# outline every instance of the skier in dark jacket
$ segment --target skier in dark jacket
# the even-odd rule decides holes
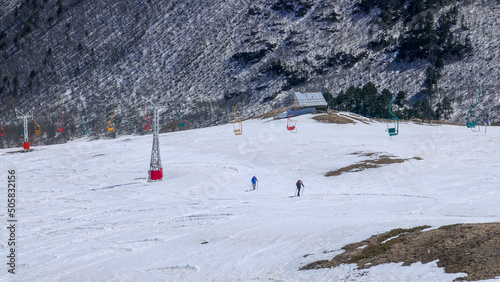
[[[257,182],[258,184],[258,180],[254,175],[252,179],[253,180],[251,180],[253,188],[254,191],[256,188]]]
[[[300,196],[300,193],[301,187],[305,187],[302,181],[300,180],[298,180],[296,184],[297,188],[297,196]]]

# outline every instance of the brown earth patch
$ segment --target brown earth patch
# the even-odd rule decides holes
[[[468,224],[459,224],[444,226],[437,229],[422,231],[430,226],[422,226],[409,229],[395,229],[385,233],[371,236],[368,240],[346,245],[342,249],[346,251],[336,256],[331,260],[316,261],[301,268],[301,270],[336,267],[342,264],[356,263],[359,270],[382,264],[403,262],[403,266],[408,266],[416,262],[427,263],[438,260],[437,265],[444,268],[446,273],[468,273],[465,277],[457,278],[456,281],[470,281],[492,279],[500,275],[500,222],[494,223]]]
[[[335,114],[321,114],[323,115],[317,115],[312,118],[319,122],[328,123],[343,124],[356,123],[353,119],[343,116]]]
[[[267,119],[265,118],[268,118],[275,117],[284,112],[288,110],[294,106],[290,106],[288,107],[283,107],[275,109],[274,109],[263,114],[259,115],[253,118]]]
[[[402,163],[409,160],[413,159],[418,160],[422,160],[422,158],[420,157],[407,158],[407,159],[396,158],[393,156],[383,155],[375,159],[371,159],[362,161],[358,163],[354,164],[335,170],[327,172],[325,176],[337,176],[343,173],[350,172],[357,172],[361,171],[365,169],[381,167],[379,166],[383,165],[397,163]],[[366,153],[361,156],[371,157],[376,153]],[[360,153],[351,153],[354,154],[362,154]]]
[[[372,152],[368,153],[358,152],[354,152],[350,154],[353,155],[359,155],[363,156],[370,157],[377,154],[378,153]]]
[[[14,154],[12,153],[22,153],[27,152],[23,149],[16,151],[12,151],[6,153]],[[26,151],[30,152],[34,151],[34,149],[29,149]]]
[[[356,120],[356,121],[361,122],[366,124],[370,124],[370,122],[368,122],[368,121],[361,118],[356,117],[349,115],[350,116],[346,115],[340,114],[341,116]]]
[[[431,120],[431,121],[414,118],[409,121],[416,123],[414,124],[427,125],[441,125],[443,124],[450,125],[465,126],[465,124],[461,123],[453,122],[449,121],[437,120]]]
[[[431,123],[438,124],[454,125],[461,126],[465,126],[465,124],[461,123],[446,121],[436,120],[432,120]]]

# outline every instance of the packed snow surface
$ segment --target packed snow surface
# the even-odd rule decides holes
[[[327,124],[317,122],[307,115],[297,118],[297,133],[286,132],[286,120],[249,120],[243,122],[243,135],[235,136],[231,124],[201,129],[160,134],[160,149],[164,175],[163,181],[147,183],[152,136],[125,136],[114,139],[92,141],[81,139],[62,145],[34,146],[34,152],[11,154],[12,148],[0,150],[2,186],[6,188],[8,171],[16,170],[16,274],[7,273],[8,237],[7,193],[2,193],[0,220],[1,224],[0,259],[2,267],[0,281],[450,281],[465,274],[446,274],[435,262],[407,266],[388,264],[357,271],[354,265],[343,265],[338,268],[300,271],[300,267],[317,260],[333,258],[343,246],[392,229],[428,225],[435,227],[457,223],[500,222],[499,193],[500,165],[499,158],[500,128],[492,126],[475,133],[463,126],[401,123],[399,135],[389,138],[385,123]],[[328,177],[324,173],[381,156],[408,159],[404,162]],[[305,184],[303,195],[295,197],[295,182],[300,179]],[[251,192],[251,177],[258,177],[258,189]]]

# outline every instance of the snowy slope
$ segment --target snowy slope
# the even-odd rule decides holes
[[[2,193],[0,220],[1,224],[0,259],[3,266],[0,281],[313,281],[450,281],[464,274],[447,274],[434,263],[404,267],[399,264],[383,265],[360,271],[349,265],[331,269],[297,271],[302,266],[318,259],[331,259],[345,245],[391,229],[425,225],[438,226],[456,223],[494,222],[500,220],[498,181],[500,177],[498,150],[500,129],[494,126],[475,134],[465,127],[401,124],[399,135],[390,139],[383,123],[337,125],[318,123],[308,115],[297,118],[297,134],[287,133],[284,120],[251,120],[243,122],[243,136],[234,136],[231,124],[201,129],[164,134],[160,136],[162,162],[165,176],[162,182],[146,183],[152,136],[124,137],[114,140],[89,141],[82,139],[65,144],[35,148],[34,152],[23,154],[7,154],[14,149],[0,149],[2,187],[6,187],[7,171],[15,168],[17,177],[17,274],[6,273],[7,234],[6,193]],[[325,178],[324,173],[370,158],[358,153],[373,153],[401,158],[423,158]],[[302,197],[293,197],[297,179],[302,179],[306,187]],[[259,178],[258,190],[248,192],[253,174]]]

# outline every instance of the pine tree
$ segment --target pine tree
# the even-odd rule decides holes
[[[391,117],[387,109],[390,103],[390,101],[393,95],[388,89],[383,89],[380,96],[379,97],[378,102],[379,100],[379,105],[377,115],[379,117]]]
[[[409,115],[411,119],[412,118],[422,118],[422,112],[421,110],[422,106],[422,102],[419,100],[418,100],[414,103]]]
[[[399,91],[396,96],[395,103],[397,105],[400,107],[403,107],[406,101],[406,93],[403,91]]]
[[[453,113],[453,110],[450,99],[449,98],[445,96],[442,100],[441,104],[442,110],[442,114],[444,119],[447,120],[450,118]]]
[[[431,104],[428,99],[424,99],[422,102],[421,106],[422,120],[427,119],[430,124],[431,120],[436,119],[436,114],[432,108]]]
[[[439,71],[436,69],[432,67],[427,67],[426,70],[426,77],[424,81],[425,94],[426,98],[431,99],[433,98],[436,91],[438,80],[440,76]]]
[[[437,119],[440,120],[443,116],[442,104],[439,101],[438,104],[436,106],[436,111],[435,111]]]
[[[328,108],[330,109],[334,109],[336,102],[336,100],[331,93],[327,92],[322,92],[323,96],[327,102],[328,104]]]

